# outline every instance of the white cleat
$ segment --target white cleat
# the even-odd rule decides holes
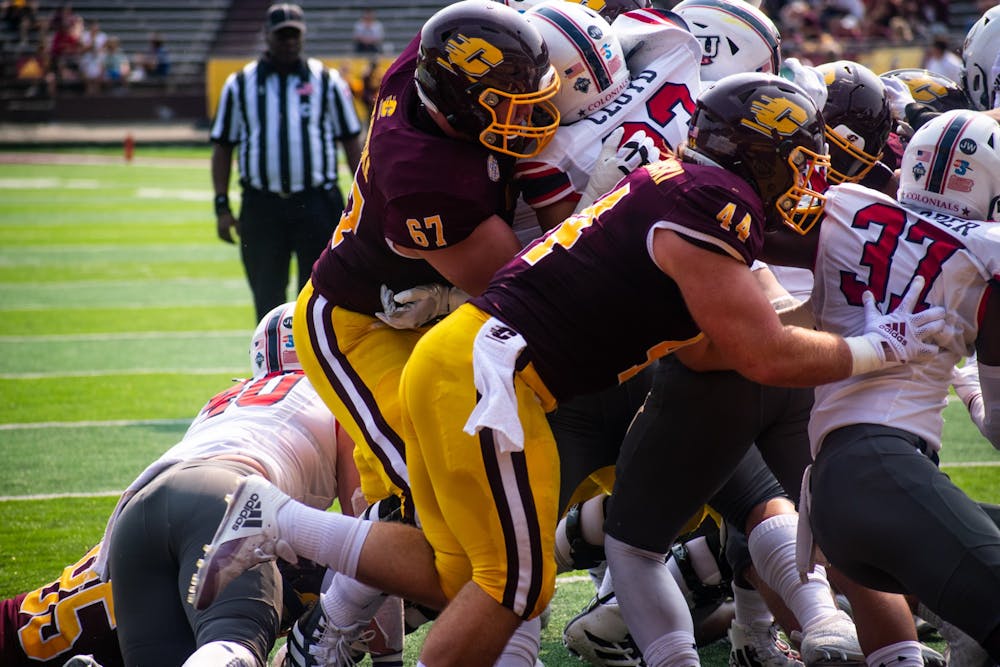
[[[188,602],[199,610],[207,608],[230,582],[255,565],[280,557],[294,563],[298,559],[289,544],[280,538],[276,517],[278,509],[291,499],[259,475],[250,475],[241,480],[232,494],[226,498],[228,506],[211,543],[205,546],[205,557],[198,561],[189,591]]]
[[[806,667],[817,667],[866,665],[865,657],[858,642],[856,627],[850,617],[843,611],[838,611],[833,615],[816,623],[803,637],[799,649],[803,661]]]
[[[600,667],[646,667],[642,656],[622,618],[620,608],[613,594],[594,598],[585,610],[568,622],[563,631],[563,644],[570,653],[591,664]]]
[[[731,646],[729,661],[730,667],[803,667],[803,663],[798,653],[778,635],[777,628],[773,623],[753,623],[747,625],[733,621],[728,633]]]

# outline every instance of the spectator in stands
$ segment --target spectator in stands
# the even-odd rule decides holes
[[[99,21],[95,20],[87,21],[87,27],[81,37],[81,44],[84,49],[92,45],[96,47],[98,51],[103,54],[106,50],[107,36],[100,28]]]
[[[301,55],[306,27],[301,7],[283,2],[267,9],[266,30],[267,53],[225,80],[210,137],[214,144],[211,160],[218,237],[232,244],[234,229],[239,236],[241,255],[259,319],[273,307],[286,301],[291,257],[295,253],[298,277],[296,292],[302,288],[310,276],[312,266],[330,239],[345,205],[339,188],[335,140],[343,146],[351,171],[356,170],[361,155],[360,124],[349,87],[335,70],[330,70],[318,60]],[[233,216],[228,199],[233,152],[238,145],[241,158],[238,162],[243,193],[239,218]],[[270,137],[285,137],[279,148],[272,145]],[[258,113],[264,105],[276,112]],[[285,94],[291,87],[297,94]]]
[[[944,76],[953,81],[961,81],[963,65],[962,59],[949,47],[949,39],[945,36],[939,36],[933,40],[929,46],[924,59],[923,66],[927,70]]]
[[[130,61],[120,48],[120,39],[115,36],[110,36],[107,42],[104,63],[104,78],[107,85],[111,90],[123,90],[127,87],[131,72]]]
[[[368,63],[361,77],[361,83],[360,98],[366,110],[369,122],[372,117],[378,90],[381,80],[381,76],[378,70],[378,60],[373,57]]]
[[[18,33],[19,41],[19,46],[27,46],[29,42],[30,31],[39,27],[38,14],[38,0],[3,0],[0,4],[0,15],[8,29]]]
[[[149,46],[146,52],[140,55],[137,59],[139,67],[135,68],[134,73],[141,73],[137,80],[165,81],[170,74],[171,66],[171,59],[163,38],[160,33],[156,32],[150,34]]]
[[[33,52],[27,52],[18,58],[15,64],[15,77],[18,82],[26,86],[25,96],[34,97],[46,92],[51,96],[55,81],[50,69],[50,61],[46,47],[40,43]]]
[[[95,95],[101,92],[105,77],[105,61],[106,55],[104,49],[98,47],[94,44],[85,47],[79,58],[79,70],[84,86],[84,95]]]
[[[366,9],[354,25],[353,34],[354,52],[359,53],[377,53],[381,52],[384,39],[384,28],[382,24],[377,18],[373,9]]]
[[[82,53],[83,18],[69,11],[62,11],[55,14],[59,19],[56,23],[57,27],[53,30],[50,48],[51,65],[59,84],[72,84],[80,81],[79,58]],[[64,5],[63,10],[69,5]]]

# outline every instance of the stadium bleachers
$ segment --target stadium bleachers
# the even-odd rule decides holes
[[[170,55],[172,72],[165,81],[146,81],[134,86],[116,102],[95,100],[95,105],[79,103],[80,90],[69,90],[56,101],[44,99],[24,99],[25,87],[14,82],[14,63],[26,48],[17,44],[17,35],[4,27],[0,28],[0,120],[47,120],[70,119],[79,111],[90,112],[84,118],[106,113],[125,118],[134,109],[141,117],[152,109],[161,116],[173,114],[166,104],[135,104],[131,101],[149,95],[175,101],[187,95],[190,110],[200,106],[193,98],[201,97],[200,109],[204,109],[206,63],[211,57],[251,59],[264,50],[263,17],[270,0],[73,0],[72,9],[86,21],[97,20],[106,34],[120,37],[122,50],[133,60],[147,50],[152,32],[161,35]],[[318,57],[346,56],[352,53],[351,35],[354,23],[365,9],[374,9],[385,30],[384,56],[395,55],[411,40],[427,17],[454,0],[299,0],[305,11],[308,27],[306,54]],[[950,33],[957,43],[980,12],[976,0],[958,0],[949,6]],[[63,2],[56,0],[41,0],[38,15],[47,19]]]

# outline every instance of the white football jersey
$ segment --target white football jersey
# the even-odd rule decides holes
[[[814,457],[826,433],[843,426],[860,423],[884,424],[904,429],[923,437],[934,451],[940,450],[944,408],[953,365],[962,357],[972,353],[978,330],[978,312],[990,279],[1000,276],[1000,223],[967,220],[944,214],[905,208],[877,191],[846,183],[827,190],[826,215],[821,226],[812,302],[818,328],[845,336],[864,334],[863,291],[870,290],[883,313],[894,309],[916,275],[926,278],[920,304],[945,307],[950,332],[937,341],[943,350],[929,361],[899,365],[818,387],[809,429]]]
[[[576,202],[585,188],[601,150],[603,140],[618,127],[625,127],[622,145],[640,130],[654,140],[660,150],[675,150],[687,137],[688,122],[695,109],[695,100],[700,88],[700,72],[701,48],[695,36],[675,25],[663,24],[655,40],[648,41],[656,47],[655,53],[646,53],[639,69],[630,62],[631,80],[624,93],[602,109],[571,124],[561,126],[552,140],[538,156],[519,161],[516,172],[524,199],[534,208],[541,208],[570,197]]]
[[[252,460],[265,471],[269,480],[283,492],[310,506],[326,510],[337,496],[336,475],[337,454],[335,418],[302,372],[290,372],[241,381],[212,398],[201,410],[181,440],[145,469],[123,493],[106,527],[104,542],[108,543],[116,520],[128,500],[165,470],[180,462],[202,460],[224,455],[233,455]],[[103,550],[93,568],[100,574],[106,575]]]

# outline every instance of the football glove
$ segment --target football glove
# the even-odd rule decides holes
[[[822,75],[819,71],[812,67],[804,65],[796,58],[791,57],[782,60],[782,75],[800,86],[814,102],[818,109],[822,110],[828,98],[828,89]]]
[[[598,198],[615,187],[620,180],[639,167],[660,159],[660,151],[651,137],[641,130],[632,135],[626,142],[619,147],[619,143],[624,135],[624,128],[619,127],[606,138],[587,185],[576,208],[577,212],[587,207]]]
[[[907,105],[915,102],[911,92],[907,84],[897,77],[886,77],[881,79],[885,86],[886,94],[892,115],[897,121],[906,121],[906,114],[905,110]]]
[[[945,329],[945,309],[937,305],[918,313],[913,312],[925,282],[923,277],[917,276],[913,280],[897,308],[890,313],[882,314],[876,305],[874,296],[867,290],[863,295],[863,301],[865,317],[865,333],[861,336],[846,339],[852,351],[853,359],[852,375],[870,372],[886,366],[922,360],[934,356],[940,349],[931,339]]]
[[[469,298],[468,294],[455,287],[438,284],[419,285],[396,294],[383,284],[380,293],[383,311],[374,314],[379,320],[396,329],[414,329],[424,326],[456,309]]]

